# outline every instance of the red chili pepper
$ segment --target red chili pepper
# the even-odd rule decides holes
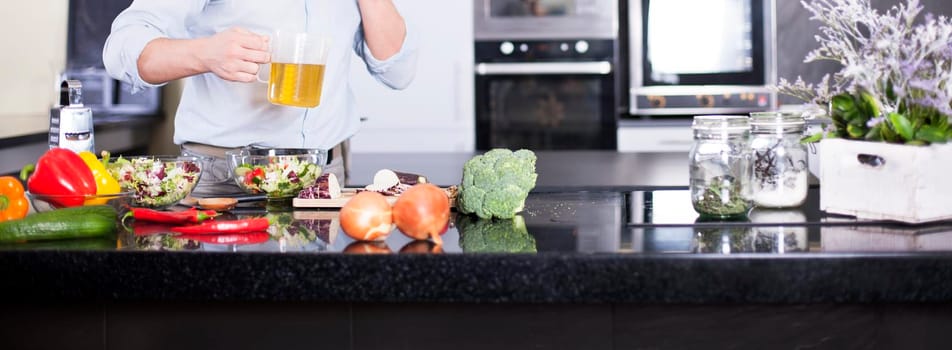
[[[254,233],[234,234],[206,235],[181,235],[177,237],[180,239],[192,240],[210,244],[257,244],[266,242],[270,239],[270,235],[266,232],[252,232]]]
[[[49,200],[57,207],[82,206],[87,196],[96,194],[96,182],[91,170],[77,153],[63,148],[52,148],[39,158],[36,165],[30,164],[21,169],[20,178],[27,181],[27,187],[30,192],[35,194],[67,196]]]
[[[135,221],[127,230],[131,231],[134,235],[139,236],[144,236],[156,234],[167,234],[172,233],[172,225],[166,224],[156,223],[144,221]]]
[[[173,232],[188,234],[206,234],[229,233],[242,233],[264,231],[268,228],[270,224],[267,218],[249,218],[251,219],[228,220],[217,220],[204,222],[200,224],[188,226],[172,227]]]
[[[138,220],[166,223],[197,223],[213,218],[219,214],[213,210],[199,210],[192,208],[180,211],[163,211],[144,208],[133,208],[123,216],[123,220],[132,217]]]

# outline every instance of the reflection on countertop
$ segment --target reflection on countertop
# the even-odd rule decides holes
[[[781,209],[754,208],[747,216],[729,220],[712,220],[698,216],[692,209],[685,190],[665,190],[625,192],[601,191],[540,192],[530,194],[525,210],[512,220],[484,220],[454,212],[440,248],[428,242],[410,239],[395,228],[384,242],[358,242],[344,234],[339,224],[337,211],[312,209],[269,212],[248,202],[232,212],[225,213],[220,219],[266,217],[272,223],[267,232],[261,235],[179,236],[171,232],[171,226],[144,222],[133,222],[119,232],[111,244],[65,241],[40,243],[37,248],[87,249],[116,248],[127,251],[148,250],[168,251],[380,254],[385,253],[520,253],[669,255],[674,254],[715,254],[720,255],[757,253],[765,255],[843,253],[903,253],[952,251],[952,221],[922,225],[909,225],[880,221],[866,221],[848,217],[827,215],[817,209],[817,191],[812,189],[806,205],[797,208]],[[31,245],[0,245],[0,250],[27,248]]]
[[[450,228],[442,235],[443,245],[436,251],[429,242],[416,241],[394,229],[384,242],[359,242],[344,234],[339,224],[337,211],[317,210],[298,210],[283,212],[270,212],[248,207],[241,208],[234,214],[228,213],[221,219],[236,219],[252,217],[267,217],[271,223],[266,241],[252,240],[238,235],[217,239],[213,237],[180,237],[170,232],[171,226],[135,222],[118,234],[118,247],[125,250],[156,250],[260,252],[355,253],[515,253],[577,252],[589,253],[618,251],[623,227],[623,194],[614,192],[577,192],[573,193],[542,193],[530,195],[523,212],[509,220],[486,220],[453,212]]]

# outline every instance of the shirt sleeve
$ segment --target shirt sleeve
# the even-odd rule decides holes
[[[103,63],[109,75],[118,80],[131,84],[133,94],[148,88],[158,87],[166,84],[151,84],[144,81],[139,74],[137,62],[140,55],[145,46],[151,41],[158,38],[182,38],[186,36],[185,24],[191,18],[201,12],[208,0],[169,1],[165,0],[135,0],[128,8],[120,13],[113,22],[110,33],[103,48]]]
[[[392,89],[404,89],[410,84],[415,76],[418,52],[419,42],[415,28],[411,23],[407,22],[406,27],[406,34],[403,44],[398,52],[386,60],[379,60],[374,57],[366,43],[363,32],[362,25],[358,26],[358,31],[355,37],[354,49],[358,56],[362,58],[366,65],[368,71],[374,78]]]

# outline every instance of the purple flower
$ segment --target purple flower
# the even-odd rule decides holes
[[[869,119],[866,124],[867,127],[872,128],[881,123],[885,120],[885,117],[876,117]]]

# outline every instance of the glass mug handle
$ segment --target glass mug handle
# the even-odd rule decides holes
[[[259,83],[269,83],[271,67],[271,62],[267,63],[259,64],[259,69],[256,75],[256,78]],[[273,60],[273,47],[274,33],[262,34],[267,37],[268,51],[271,55]],[[262,74],[265,74],[263,79]]]
[[[264,64],[259,64],[259,69],[256,75],[257,81],[260,83],[265,83],[265,84],[269,83],[271,67],[271,63],[262,63]],[[264,78],[262,78],[262,74],[265,74]]]

